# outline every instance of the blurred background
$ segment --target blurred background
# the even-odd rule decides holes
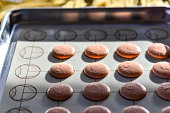
[[[53,7],[70,8],[77,8],[90,6],[93,7],[135,7],[148,6],[146,7],[153,6],[169,6],[170,4],[170,0],[0,0],[0,21],[1,21],[4,15],[10,10],[11,10],[19,8],[39,7]]]

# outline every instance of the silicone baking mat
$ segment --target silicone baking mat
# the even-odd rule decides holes
[[[153,64],[163,60],[153,58],[147,54],[147,48],[153,43],[159,42],[170,45],[170,27],[165,24],[142,24],[138,25],[128,24],[113,24],[108,25],[102,24],[95,25],[91,24],[83,25],[29,25],[19,24],[14,27],[12,37],[14,38],[18,38],[16,47],[11,66],[0,106],[0,113],[44,113],[49,108],[56,106],[60,106],[65,107],[73,113],[82,113],[85,108],[89,106],[99,104],[107,107],[114,113],[120,113],[126,107],[132,105],[140,105],[145,107],[152,113],[160,113],[163,107],[170,105],[170,101],[162,99],[155,93],[155,90],[159,84],[170,80],[159,78],[152,74],[151,69]],[[87,84],[96,81],[103,82],[109,86],[111,90],[110,96],[106,99],[102,101],[91,101],[83,97],[82,92],[83,87]],[[124,83],[134,81],[143,84],[147,90],[147,95],[143,99],[136,101],[132,101],[122,98],[119,93],[120,88]],[[58,82],[69,84],[73,88],[74,92],[72,97],[65,101],[54,101],[49,99],[46,95],[46,91],[49,87]],[[131,60],[139,63],[143,66],[144,70],[142,75],[136,78],[126,78],[118,74],[116,70],[120,62]],[[83,72],[84,67],[90,62],[101,62],[107,65],[111,71],[104,79],[95,79],[87,77]],[[52,65],[61,62],[65,62],[70,64],[75,68],[75,73],[70,77],[63,79],[58,79],[51,76],[48,71]],[[133,59],[127,59],[119,57],[115,52],[116,48],[122,43],[134,43],[140,47],[142,51],[138,57]],[[87,46],[95,43],[98,44],[102,44],[108,47],[110,53],[105,58],[97,60],[88,58],[84,55],[84,51]],[[77,53],[72,57],[65,60],[61,60],[54,58],[51,54],[51,50],[56,46],[62,44],[68,44],[74,47]],[[164,60],[170,61],[170,59],[166,59]]]

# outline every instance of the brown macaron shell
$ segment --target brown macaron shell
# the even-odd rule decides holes
[[[134,106],[129,106],[123,109],[122,113],[150,113],[147,109],[141,106],[133,105]]]
[[[170,77],[170,63],[168,62],[157,62],[159,63],[155,63],[152,69],[152,72],[157,76],[161,78],[165,78],[169,79]]]
[[[71,113],[69,110],[63,107],[53,107],[47,110],[46,111],[45,113]]]
[[[164,82],[166,83],[162,83],[157,87],[156,91],[158,95],[162,98],[166,100],[169,100],[170,102],[170,82]]]
[[[110,89],[106,84],[99,82],[92,82],[94,83],[90,83],[86,85],[83,89],[83,93],[84,97],[85,97],[90,100],[96,101],[100,101],[106,99],[110,94]]]
[[[57,58],[60,59],[67,59],[75,55],[75,50],[72,46],[68,45],[59,45],[55,47],[54,47],[52,51],[52,55]]]
[[[140,47],[136,46],[138,45],[127,43],[119,45],[116,51],[117,54],[122,57],[127,58],[133,58],[137,57],[140,53],[141,51]]]
[[[146,89],[142,84],[134,82],[129,82],[125,84],[120,88],[120,95],[125,98],[129,100],[139,100],[143,98],[143,96],[144,98],[147,92]]]
[[[82,112],[85,113],[111,113],[111,111],[106,107],[99,105],[95,105],[88,107]]]
[[[170,57],[170,46],[166,45],[165,44],[167,51],[167,55],[169,59]]]
[[[87,64],[85,68],[84,69],[85,76],[86,74],[88,77],[95,78],[103,78],[108,75],[109,71],[109,70],[108,66],[102,63],[94,62],[95,63],[91,63]]]
[[[48,89],[47,92],[47,96],[51,99],[57,101],[61,101],[66,100],[72,96],[73,95],[73,91],[72,87],[66,84],[58,83],[55,84]]]
[[[170,113],[170,106],[166,106],[168,107],[163,108],[161,112],[162,113]]]
[[[143,67],[139,64],[133,61],[126,61],[120,64],[119,65],[117,70],[120,75],[127,77],[136,77],[140,76],[143,72]]]
[[[169,48],[168,50],[169,46],[167,45],[165,45],[161,43],[155,43],[151,45],[148,49],[148,54],[153,57],[159,59],[165,59],[170,57],[169,54]]]
[[[52,76],[58,78],[65,78],[70,76],[74,73],[74,69],[70,64],[64,63],[57,63],[53,65],[50,69],[50,71],[49,71]]]
[[[95,44],[91,45],[86,48],[84,53],[86,53],[84,54],[90,58],[99,59],[103,58],[108,55],[109,51],[107,47],[103,45],[99,44]]]

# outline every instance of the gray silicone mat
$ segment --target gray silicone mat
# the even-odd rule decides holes
[[[170,105],[170,101],[159,98],[155,92],[156,87],[161,83],[169,81],[168,79],[161,79],[152,74],[151,69],[155,62],[163,61],[160,59],[156,59],[151,57],[146,53],[147,49],[152,43],[161,42],[170,45],[170,28],[167,24],[137,25],[129,24],[115,25],[66,25],[23,25],[21,24],[14,27],[12,37],[19,39],[12,44],[16,47],[11,66],[2,100],[0,107],[0,113],[44,113],[49,108],[56,106],[60,106],[68,108],[73,113],[82,113],[85,108],[92,105],[99,104],[107,107],[114,113],[121,113],[122,109],[131,105],[140,105],[145,107],[152,113],[159,113],[163,107]],[[111,89],[111,94],[105,101],[91,101],[84,98],[81,92],[83,87],[87,84],[95,81],[99,81],[107,84]],[[120,87],[125,83],[130,81],[139,82],[145,86],[147,90],[147,95],[143,99],[136,101],[127,100],[121,97],[119,93]],[[49,99],[46,95],[46,90],[52,85],[59,82],[68,84],[73,87],[74,92],[73,96],[69,99],[65,101],[54,101]],[[120,63],[128,60],[132,60],[139,63],[143,66],[144,70],[143,74],[140,77],[132,79],[123,77],[117,73],[116,69]],[[110,69],[109,75],[102,79],[92,79],[83,74],[83,69],[87,64],[95,61],[105,63]],[[71,64],[75,69],[75,73],[71,76],[65,79],[56,79],[49,75],[49,70],[52,65],[59,62],[65,62]],[[134,59],[125,59],[118,56],[115,51],[118,46],[124,43],[134,43],[140,47],[142,51],[138,57]],[[86,57],[83,52],[87,46],[96,43],[102,44],[108,47],[109,53],[105,58],[97,60]],[[53,57],[50,52],[56,46],[62,44],[68,44],[74,47],[76,51],[75,55],[69,59],[64,60],[60,60]],[[169,61],[170,59],[165,59]]]

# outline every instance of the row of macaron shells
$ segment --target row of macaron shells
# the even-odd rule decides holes
[[[88,107],[82,112],[85,113],[112,113],[107,107],[99,105],[94,105],[89,107]],[[131,106],[129,106],[123,109],[122,112],[123,113],[150,113],[147,109],[141,106],[133,105]],[[44,113],[71,113],[69,110],[63,107],[54,107],[49,109]],[[161,112],[162,113],[169,113],[170,107],[170,106],[163,108]]]
[[[83,96],[90,100],[100,101],[106,99],[110,94],[110,89],[106,84],[99,82],[94,82],[86,85],[83,89]],[[146,95],[146,88],[141,84],[133,82],[129,82],[122,86],[120,90],[120,95],[127,99],[132,100],[138,100],[142,98]],[[53,100],[60,101],[65,100],[69,98],[73,95],[73,91],[72,87],[66,84],[58,83],[57,83],[51,87],[47,90],[47,96]],[[89,107],[84,110],[84,113],[111,113],[109,109],[103,106],[96,105],[98,106],[93,106]],[[147,109],[141,106],[130,106],[124,109],[123,109],[122,113],[150,113]],[[169,94],[166,92],[167,88],[166,90],[167,85],[170,86],[170,83],[163,83],[159,85],[159,86],[156,90],[157,94],[163,98],[169,98]],[[70,113],[70,111],[65,108],[58,107],[54,107],[47,110],[46,113],[53,113],[53,111],[58,111],[67,110],[63,113]],[[169,109],[170,111],[170,106],[166,106],[162,111],[162,113],[168,113]],[[103,112],[100,112],[101,111]],[[137,112],[134,112],[135,111]]]
[[[111,113],[111,112],[107,107],[99,105],[95,105],[88,107],[82,112],[85,113]],[[123,113],[150,113],[147,109],[141,106],[133,105],[131,106],[129,106],[123,109],[122,112]],[[71,113],[69,110],[63,107],[54,107],[49,109],[44,113]],[[162,113],[169,113],[170,109],[170,106],[166,106],[168,107],[163,108],[161,112]]]
[[[124,58],[133,58],[137,57],[140,53],[141,51],[140,47],[134,44],[130,43],[127,43],[119,45],[116,51],[116,53],[120,56]],[[149,46],[148,50],[148,54],[155,58],[162,59],[169,58],[170,56],[170,47],[167,45],[162,44],[164,43],[155,43],[150,46]],[[86,56],[88,56],[90,58],[99,59],[103,58],[108,55],[109,51],[107,47],[101,44],[94,44],[87,47],[84,52]],[[52,51],[52,55],[57,58],[62,59],[66,59],[71,57],[75,55],[75,50],[72,46],[68,45],[57,45]]]

